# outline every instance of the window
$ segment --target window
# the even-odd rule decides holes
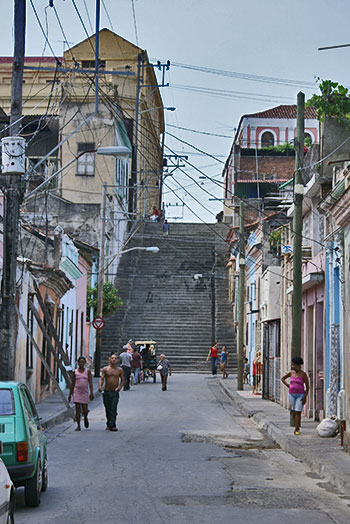
[[[274,146],[274,137],[272,133],[268,131],[266,131],[262,134],[261,139],[261,147],[265,147]]]
[[[309,148],[311,146],[313,142],[312,137],[310,133],[305,132],[304,137],[304,145]]]
[[[86,151],[86,153],[78,157],[77,164],[77,175],[84,176],[82,175],[89,176],[95,176],[95,153],[90,151],[95,150],[95,143],[83,142],[85,143],[78,143],[77,151],[78,155]]]
[[[29,369],[33,369],[33,343],[32,339],[33,338],[28,335],[27,334],[26,345],[26,366],[27,370]],[[34,326],[34,317],[33,313],[28,304],[27,311],[27,325],[29,329],[31,336],[33,336]],[[29,301],[29,297],[32,301],[33,299],[33,294],[29,294],[28,299],[28,303]]]
[[[95,69],[95,60],[82,60],[82,67],[85,68],[91,68]],[[106,65],[106,61],[104,60],[99,60],[99,68],[105,68]]]
[[[0,415],[12,415],[15,413],[14,408],[14,403],[12,391],[9,389],[0,389]]]
[[[38,414],[34,403],[30,393],[26,386],[23,386],[21,389],[22,395],[25,402],[29,411],[31,416],[35,419],[39,419]]]

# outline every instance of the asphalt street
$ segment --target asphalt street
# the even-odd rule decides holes
[[[259,430],[249,418],[243,417],[219,386],[218,380],[200,375],[176,374],[169,378],[169,391],[162,392],[159,384],[147,383],[135,386],[128,392],[122,392],[118,412],[118,432],[114,433],[105,430],[105,417],[101,397],[90,405],[90,428],[76,433],[74,422],[68,421],[47,431],[49,460],[49,489],[43,494],[40,508],[25,508],[22,488],[16,494],[16,524],[77,524],[116,523],[141,524],[175,523],[233,523],[256,522],[260,524],[303,522],[310,524],[348,524],[350,500],[314,475],[303,464],[281,450]]]

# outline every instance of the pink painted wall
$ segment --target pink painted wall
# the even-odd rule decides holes
[[[88,272],[91,271],[91,266],[87,260],[80,255],[79,258],[79,268],[83,275],[76,281],[76,307],[79,311],[78,316],[78,338],[79,342],[78,355],[85,354],[86,342],[86,300],[87,290],[88,276]]]
[[[0,241],[0,269],[2,269],[3,263],[3,237],[1,234]],[[4,195],[0,194],[0,216],[3,217],[3,196]]]

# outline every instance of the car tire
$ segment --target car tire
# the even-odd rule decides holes
[[[42,488],[42,479],[41,462],[39,457],[38,459],[37,466],[35,475],[30,479],[26,481],[25,486],[25,493],[24,491],[25,499],[25,504],[30,507],[36,507],[40,505],[41,492]]]
[[[7,524],[15,524],[14,515],[14,493],[11,494],[10,505],[7,520]]]
[[[42,486],[41,491],[44,492],[47,490],[48,484],[48,474],[47,465],[47,461],[45,461],[45,462],[42,475]]]

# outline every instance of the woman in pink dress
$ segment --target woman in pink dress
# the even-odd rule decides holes
[[[84,427],[89,428],[88,413],[88,401],[93,399],[93,385],[91,372],[86,367],[86,359],[84,356],[80,356],[78,360],[78,367],[75,371],[72,378],[72,382],[68,399],[70,401],[73,393],[73,399],[76,409],[76,419],[77,425],[76,432],[81,430],[80,424],[81,412],[82,411],[84,418]],[[90,389],[90,397],[89,394],[89,387]]]

